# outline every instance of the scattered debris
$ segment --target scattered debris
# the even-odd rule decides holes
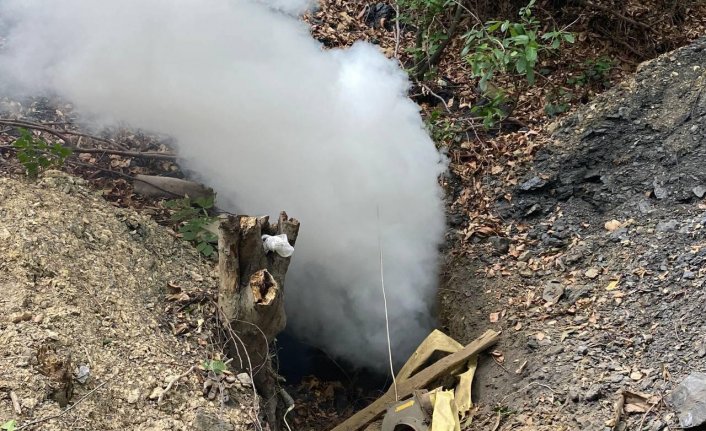
[[[359,411],[342,423],[335,427],[332,431],[357,431],[376,419],[400,398],[404,400],[418,390],[425,388],[444,375],[452,374],[472,357],[486,349],[497,341],[499,333],[489,330],[471,343],[459,350],[448,352],[449,348],[456,349],[456,342],[438,331],[434,331],[420,345],[397,375],[396,386],[391,387],[385,394],[366,408]],[[417,369],[438,349],[451,354],[419,370]],[[448,400],[452,399],[452,395],[442,395],[442,399]],[[452,408],[456,409],[455,403],[448,401]],[[412,374],[416,369],[417,373]]]

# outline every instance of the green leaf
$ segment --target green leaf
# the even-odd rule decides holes
[[[203,197],[198,198],[194,200],[194,204],[204,209],[209,209],[213,207],[214,203],[214,198],[212,194],[211,196]]]
[[[7,431],[15,431],[16,427],[16,421],[14,420],[10,420],[4,423],[0,426],[0,430]]]
[[[575,38],[573,33],[563,33],[562,36],[563,39],[568,43],[572,44],[575,42]]]
[[[534,69],[530,67],[528,67],[526,71],[527,80],[530,85],[533,85],[535,81],[535,76]]]
[[[213,246],[209,244],[205,244],[207,245],[200,251],[207,257],[209,257],[213,255],[214,251],[215,251]]]
[[[528,62],[532,63],[536,62],[537,58],[537,51],[536,47],[528,46],[525,52],[525,56]]]
[[[182,230],[184,231],[180,231],[182,235],[182,238],[187,241],[192,241],[196,239],[197,235],[197,233],[189,230]]]
[[[486,29],[487,32],[490,33],[497,31],[501,26],[504,23],[500,21],[491,21],[485,24],[489,26]]]
[[[523,34],[518,34],[518,35],[511,38],[511,40],[515,42],[516,44],[525,45],[529,42],[529,38],[527,35]]]
[[[205,360],[203,365],[206,370],[211,371],[215,374],[218,375],[222,374],[225,371],[227,367],[225,363],[225,362],[218,360],[207,360],[206,362]]]

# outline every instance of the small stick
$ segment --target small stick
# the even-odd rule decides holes
[[[625,400],[625,396],[623,391],[618,392],[618,400],[615,402],[614,407],[613,416],[611,420],[612,424],[611,430],[617,430],[620,424]],[[641,425],[638,429],[642,429]]]
[[[96,391],[110,382],[113,379],[111,378],[90,391],[78,400],[78,401],[57,414],[38,419],[16,428],[17,431],[28,428],[28,427],[57,418],[62,416],[86,399]]]
[[[18,397],[14,391],[10,391],[10,396],[14,410],[18,415],[22,415],[22,412]]]
[[[187,376],[189,374],[194,370],[195,366],[191,366],[187,371],[170,381],[166,388],[162,391],[157,400],[157,405],[160,405],[162,403],[164,395],[171,389],[175,382],[176,382],[182,378]]]

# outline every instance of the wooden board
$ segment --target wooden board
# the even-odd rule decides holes
[[[443,375],[449,370],[461,364],[471,356],[486,349],[497,341],[500,333],[489,330],[462,349],[438,361],[432,365],[420,371],[410,378],[398,383],[397,388],[398,397],[402,399],[410,395],[416,390],[424,388],[429,384]],[[342,423],[335,427],[332,431],[358,431],[380,416],[392,403],[396,402],[394,388],[390,388],[385,394],[363,410],[361,410]]]

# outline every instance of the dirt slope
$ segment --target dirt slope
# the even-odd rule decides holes
[[[598,97],[594,102],[554,127],[555,144],[541,151],[508,202],[499,196],[495,210],[505,221],[508,238],[492,238],[479,244],[471,255],[449,255],[441,294],[442,323],[456,339],[468,342],[489,326],[505,331],[494,360],[486,356],[477,375],[475,397],[481,409],[472,429],[489,429],[500,419],[499,429],[603,430],[610,422],[620,390],[633,390],[664,396],[689,372],[706,370],[706,322],[703,311],[706,300],[706,201],[706,96],[702,92],[706,78],[706,38],[640,66],[634,78]],[[676,424],[674,414],[661,402],[647,414],[635,414],[622,419],[633,429],[659,430]]]
[[[199,370],[187,371],[215,354],[209,347],[212,338],[203,306],[196,301],[179,309],[200,322],[198,328],[189,324],[173,331],[171,325],[179,325],[179,316],[166,311],[173,308],[166,293],[193,298],[217,285],[210,266],[200,258],[193,248],[186,246],[148,218],[127,210],[117,209],[83,185],[84,181],[58,172],[50,172],[36,183],[0,178],[0,331],[0,423],[13,419],[24,429],[61,430],[187,430],[252,430],[253,408],[252,388],[238,381],[223,388],[230,401],[218,396],[211,402],[201,394],[206,373]],[[84,384],[71,375],[79,365],[87,365],[91,372]],[[156,400],[169,382],[184,374],[163,397],[161,405]],[[27,424],[53,415],[60,416],[25,428]],[[68,370],[61,366],[69,354],[71,358]],[[73,408],[59,415],[66,403]],[[17,398],[14,408],[11,393]]]

